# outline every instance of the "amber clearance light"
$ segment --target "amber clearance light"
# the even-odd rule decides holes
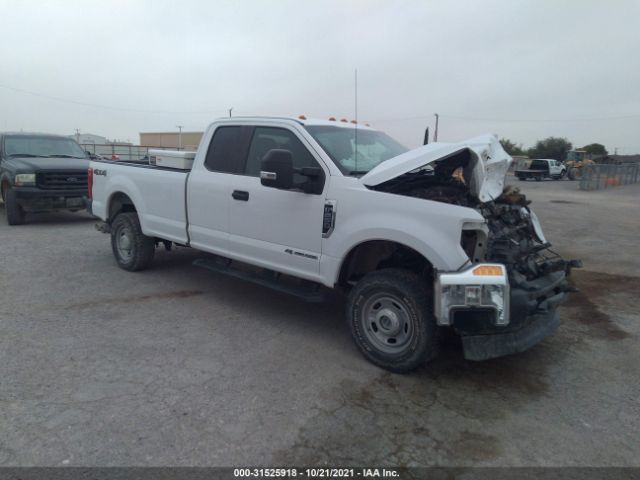
[[[501,266],[491,265],[483,265],[477,267],[473,269],[473,276],[503,276],[503,269]]]

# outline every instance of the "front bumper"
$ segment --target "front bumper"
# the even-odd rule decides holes
[[[557,271],[549,273],[523,285],[511,286],[504,304],[508,306],[508,322],[498,322],[496,315],[485,309],[466,308],[452,312],[447,322],[443,322],[441,316],[438,320],[439,325],[450,325],[461,336],[465,359],[471,360],[484,360],[521,352],[530,348],[555,331],[560,323],[556,309],[571,289],[567,282],[570,266],[564,271]],[[436,304],[442,302],[436,297]],[[436,290],[436,295],[440,293]]]
[[[87,191],[76,189],[47,190],[34,187],[14,187],[15,197],[19,205],[27,212],[40,212],[56,210],[77,210],[86,208],[87,196]]]

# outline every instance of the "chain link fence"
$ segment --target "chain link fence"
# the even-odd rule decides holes
[[[582,169],[579,187],[582,190],[595,190],[636,183],[640,182],[640,164],[623,164],[619,165],[605,164],[595,164],[591,165],[585,165]]]

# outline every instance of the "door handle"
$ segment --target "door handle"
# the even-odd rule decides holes
[[[236,200],[244,201],[248,201],[249,197],[249,192],[246,191],[234,190],[232,194],[232,197]]]

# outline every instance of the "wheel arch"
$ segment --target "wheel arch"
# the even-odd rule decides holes
[[[431,260],[414,248],[404,243],[393,240],[379,239],[362,241],[351,247],[341,261],[336,281],[337,285],[343,288],[349,288],[352,283],[368,273],[386,268],[402,268],[413,272],[428,280],[433,279],[434,271],[434,264]]]
[[[124,212],[138,212],[134,202],[129,195],[121,191],[117,191],[110,195],[107,205],[107,222],[111,223],[118,214]]]

